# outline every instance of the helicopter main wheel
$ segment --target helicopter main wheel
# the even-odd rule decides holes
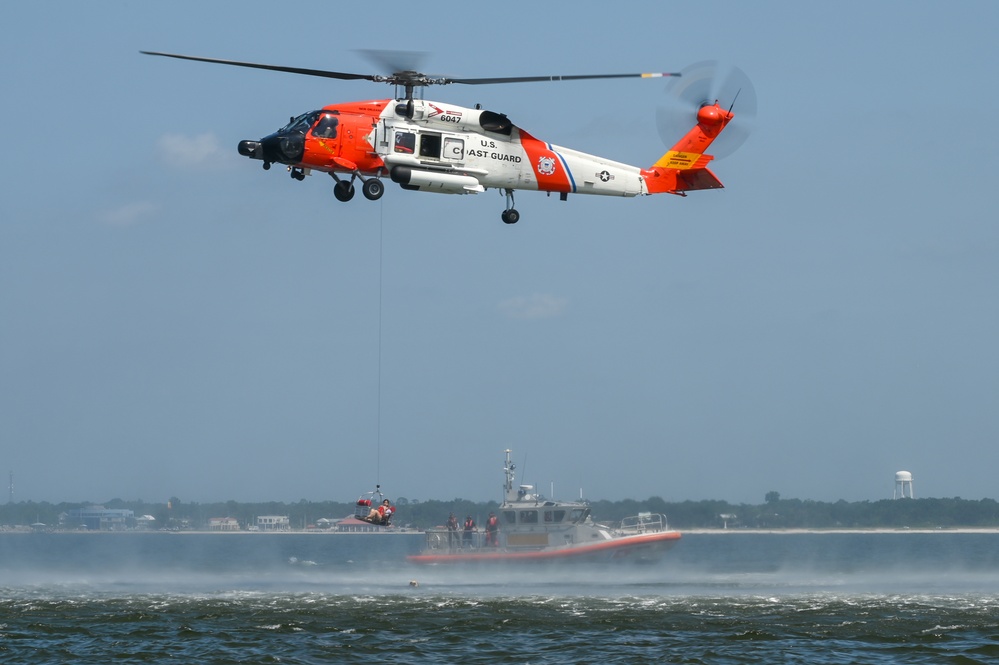
[[[374,201],[380,199],[385,190],[384,184],[377,178],[372,178],[365,181],[362,186],[362,194],[369,200]]]
[[[520,218],[519,212],[514,209],[515,202],[514,199],[514,189],[510,188],[506,188],[504,192],[506,200],[506,208],[501,215],[502,221],[506,224],[514,224],[518,222]]]
[[[342,202],[346,202],[351,200],[355,193],[355,189],[351,183],[347,181],[338,181],[333,188],[334,195],[336,199]]]

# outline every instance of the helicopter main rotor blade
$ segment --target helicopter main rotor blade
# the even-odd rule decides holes
[[[261,64],[203,57],[192,56],[159,52],[139,51],[143,54],[187,60],[221,64],[274,71],[345,80],[360,80],[379,81],[379,77],[368,75],[302,68]]]
[[[384,75],[369,75],[304,68],[272,65],[160,52],[140,51],[142,54],[274,71],[345,80],[363,80],[388,83],[410,87],[453,83],[475,85],[528,82],[565,81],[596,79],[681,77],[680,72],[658,73],[567,75],[473,78],[431,77],[420,72],[407,69]],[[410,56],[410,63],[417,54],[401,52],[387,52],[381,63],[390,66],[398,65],[399,55]],[[384,52],[369,52],[366,56],[380,58]]]
[[[446,82],[472,85],[529,82],[543,82],[597,79],[630,78],[647,78],[680,77],[682,73],[676,72],[670,73],[610,74],[574,75],[529,76],[519,77],[471,78],[445,78]]]

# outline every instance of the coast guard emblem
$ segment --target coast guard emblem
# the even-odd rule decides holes
[[[554,174],[556,169],[556,163],[554,158],[545,156],[542,156],[539,160],[537,168],[539,175],[550,176]]]

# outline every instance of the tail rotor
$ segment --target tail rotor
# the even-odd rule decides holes
[[[732,153],[744,143],[753,129],[757,112],[757,100],[755,90],[748,76],[736,66],[724,66],[715,61],[704,61],[692,65],[681,71],[682,77],[671,78],[666,88],[665,99],[657,110],[657,128],[665,145],[670,146],[688,131],[692,120],[696,122],[697,112],[703,106],[718,103],[722,108],[733,112],[735,116],[718,138],[713,142],[710,152],[715,158],[722,158]]]

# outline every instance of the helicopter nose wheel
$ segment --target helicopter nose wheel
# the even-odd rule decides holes
[[[304,181],[305,177],[305,173],[302,169],[292,168],[290,171],[290,177],[298,181]]]
[[[520,213],[514,209],[514,189],[506,189],[505,191],[507,208],[502,212],[501,217],[502,221],[506,224],[514,224],[518,222],[520,218]]]
[[[362,194],[369,200],[374,201],[380,199],[385,190],[384,184],[377,178],[371,178],[364,181],[362,187]]]
[[[355,189],[351,183],[347,181],[337,181],[333,189],[334,195],[336,199],[342,202],[346,202],[351,200],[355,193]]]

